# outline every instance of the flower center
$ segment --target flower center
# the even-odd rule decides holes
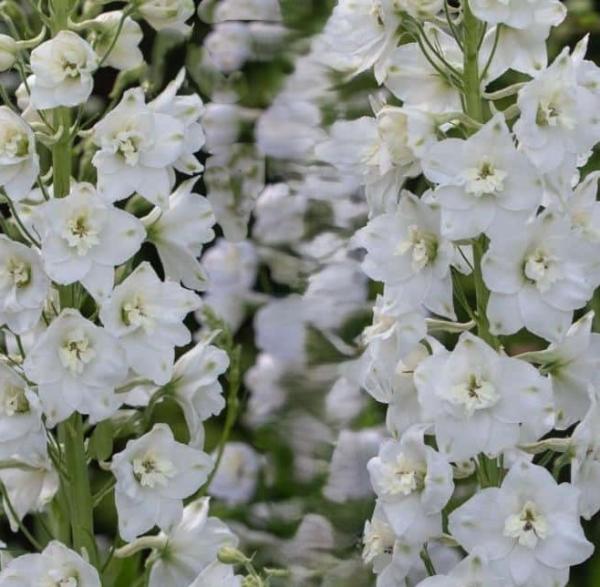
[[[463,407],[467,416],[470,417],[478,410],[486,409],[493,406],[498,403],[500,397],[492,384],[478,375],[471,374],[465,382],[451,387],[447,400],[454,404]]]
[[[91,223],[89,215],[85,212],[77,215],[68,220],[62,235],[70,247],[77,250],[78,255],[83,256],[94,246],[99,244],[98,231]]]
[[[415,225],[411,225],[408,229],[408,238],[397,246],[396,254],[403,255],[410,251],[412,256],[412,268],[415,273],[419,272],[424,268],[435,261],[438,249],[438,243],[437,238],[433,234],[425,232]]]
[[[501,193],[504,188],[504,181],[507,177],[507,173],[501,169],[497,169],[489,159],[485,158],[480,162],[478,166],[467,170],[465,174],[466,182],[466,192],[476,197],[480,197],[486,194],[494,194]]]
[[[125,325],[139,327],[143,328],[146,333],[154,332],[155,322],[145,303],[144,299],[140,295],[136,295],[129,301],[124,303],[122,307],[122,319]]]
[[[571,116],[557,98],[553,98],[540,101],[536,116],[536,124],[541,127],[559,127],[568,130],[572,130],[576,127],[576,122],[573,116]]]
[[[85,366],[97,355],[92,347],[88,338],[82,331],[75,331],[68,337],[59,349],[59,357],[64,367],[70,371],[72,375],[80,375],[83,371]]]
[[[74,570],[70,570],[66,572],[62,569],[52,569],[47,576],[47,582],[43,582],[43,586],[54,587],[79,587],[78,573]]]
[[[549,254],[541,249],[536,249],[533,253],[526,258],[524,268],[524,274],[530,281],[534,282],[539,291],[543,293],[547,291],[553,284],[561,278],[560,268],[557,257]]]
[[[506,519],[504,530],[504,535],[517,540],[519,544],[531,549],[535,548],[539,540],[543,540],[547,538],[548,534],[548,525],[546,519],[539,511],[535,503],[531,502],[527,502],[523,507],[520,513],[512,515]]]
[[[421,463],[417,463],[409,459],[404,455],[400,453],[394,462],[385,464],[384,477],[384,482],[387,494],[392,496],[401,495],[407,496],[416,491],[423,489],[426,473],[426,467]]]
[[[24,414],[30,412],[30,405],[25,393],[24,389],[14,386],[7,386],[4,390],[1,406],[2,413],[7,416],[12,417],[19,414]]]
[[[165,458],[161,458],[152,452],[148,452],[143,456],[134,459],[132,464],[134,476],[140,485],[144,487],[154,488],[158,486],[165,487],[168,483],[169,479],[173,478],[176,473],[175,467],[172,462]]]
[[[6,133],[0,146],[0,153],[11,158],[20,158],[26,156],[29,150],[29,140],[26,134],[17,129],[9,129]]]
[[[31,269],[30,265],[18,258],[10,258],[2,272],[7,279],[17,288],[22,288],[27,286],[31,280]]]
[[[135,166],[138,164],[140,156],[140,147],[142,140],[141,134],[131,131],[125,131],[118,133],[116,139],[117,147],[116,152],[122,156],[128,166]]]

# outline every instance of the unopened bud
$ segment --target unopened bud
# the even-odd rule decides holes
[[[247,563],[249,559],[240,551],[233,547],[225,546],[220,549],[218,553],[218,559],[221,563],[230,565],[243,564]]]
[[[11,37],[4,34],[0,34],[0,73],[9,70],[14,64],[16,60],[17,50],[17,42]]]

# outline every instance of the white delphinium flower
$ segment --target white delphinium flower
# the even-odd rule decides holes
[[[92,423],[107,418],[119,407],[121,401],[115,393],[115,388],[124,382],[127,374],[127,364],[123,355],[123,350],[112,334],[82,317],[76,309],[64,309],[39,338],[27,356],[23,367],[28,378],[38,384],[38,391],[49,426],[64,420],[75,411],[89,415]]]
[[[90,44],[72,31],[60,31],[56,36],[38,46],[32,51],[30,60],[33,77],[31,89],[31,104],[37,109],[47,109],[63,106],[76,106],[85,102],[92,93],[94,81],[93,75],[98,65],[98,57]],[[69,128],[63,131],[68,132]]]
[[[201,98],[197,94],[185,95],[176,95],[185,80],[185,69],[182,69],[175,78],[148,106],[153,112],[170,116],[176,119],[183,125],[184,135],[180,157],[172,164],[175,169],[187,175],[195,174],[202,171],[203,167],[194,154],[202,148],[205,142],[205,138],[200,119],[204,112],[204,105]]]
[[[124,540],[130,541],[156,525],[166,531],[181,521],[184,509],[182,500],[191,495],[205,482],[213,464],[211,457],[202,451],[175,441],[172,431],[166,424],[155,424],[151,431],[141,437],[129,441],[123,451],[113,456],[111,469],[116,478],[115,498],[119,521],[119,533]]]
[[[323,45],[320,56],[323,61],[335,69],[356,75],[374,66],[375,75],[378,81],[382,80],[384,66],[390,54],[396,46],[400,19],[391,0],[341,0],[336,6],[324,30],[320,41]]]
[[[444,0],[392,0],[392,4],[396,9],[407,13],[411,16],[418,19],[427,19],[435,17],[442,9],[444,5]]]
[[[242,587],[242,583],[243,577],[235,574],[232,567],[230,566],[215,562],[201,572],[199,576],[191,583],[189,587],[212,587],[216,585],[220,587]]]
[[[243,417],[245,422],[252,428],[258,427],[270,421],[278,410],[285,405],[287,397],[282,381],[287,373],[287,365],[273,356],[265,353],[259,353],[254,365],[247,370],[244,377],[244,383],[250,394],[247,404],[245,413]]]
[[[366,185],[367,193],[372,215],[391,210],[396,206],[399,191],[407,177],[414,177],[421,173],[420,161],[427,149],[435,140],[436,129],[434,119],[424,111],[415,109],[384,106],[377,114],[376,118],[364,117],[350,121],[336,121],[330,129],[330,139],[317,146],[316,153],[318,158],[335,166],[341,173],[356,177]]]
[[[427,152],[423,161],[425,177],[439,185],[429,197],[429,201],[441,207],[442,211],[441,223],[442,233],[452,240],[472,238],[484,233],[490,236],[509,234],[515,222],[523,222],[536,211],[542,200],[542,185],[533,166],[516,148],[502,115],[498,114],[481,129],[467,140],[447,139],[432,146]]]
[[[160,280],[148,262],[143,262],[127,278],[114,289],[112,295],[101,307],[100,318],[106,329],[119,339],[124,349],[130,367],[141,376],[149,378],[158,385],[163,385],[171,381],[174,359],[174,347],[187,345],[191,339],[190,331],[182,322],[187,315],[201,306],[201,299],[193,292],[185,289],[175,282]]]
[[[208,275],[209,284],[203,302],[208,306],[235,331],[239,328],[247,312],[247,307],[253,298],[252,288],[256,279],[258,264],[258,256],[255,248],[251,241],[233,243],[221,238],[204,255],[202,261]],[[203,320],[200,314],[197,319]]]
[[[416,587],[509,587],[507,581],[489,568],[485,557],[475,553],[467,557],[446,575],[437,575],[426,579],[418,584]]]
[[[598,76],[598,69],[591,63],[583,60],[587,47],[587,38],[578,44],[571,55],[567,46],[551,65],[521,89],[517,103],[521,114],[515,125],[514,130],[522,149],[542,172],[548,172],[560,166],[568,157],[585,155],[600,138],[600,120],[597,116],[600,97],[593,87],[598,84],[592,78]],[[583,75],[592,77],[591,82]]]
[[[370,521],[366,522],[363,535],[363,545],[362,558],[365,565],[372,565],[373,573],[377,575],[376,587],[395,587],[403,584],[410,571],[420,559],[419,555],[422,547],[418,540],[411,541],[409,537],[397,537],[380,503],[378,503]]]
[[[470,5],[476,17],[490,24],[503,24],[513,28],[522,29],[528,29],[541,21],[552,17],[564,19],[567,10],[563,3],[558,0],[529,0],[525,2],[518,0],[471,0]]]
[[[546,350],[526,354],[524,358],[540,364],[543,371],[549,375],[553,387],[556,416],[556,426],[561,429],[565,429],[584,418],[591,406],[590,389],[595,390],[600,386],[600,334],[592,333],[594,315],[591,311],[572,325],[560,342],[551,344]]]
[[[592,172],[571,191],[561,194],[565,200],[561,204],[568,216],[573,230],[593,247],[600,245],[600,203],[596,199],[598,191],[598,182],[600,178],[600,172]]]
[[[213,240],[215,235],[214,231],[215,217],[210,204],[206,198],[194,192],[194,185],[197,180],[193,178],[180,184],[169,198],[169,206],[167,210],[156,208],[142,220],[148,231],[148,238],[156,247],[166,276],[175,281],[181,281],[186,287],[197,290],[204,290],[207,285],[207,274],[198,259],[202,253],[203,245]]]
[[[0,106],[0,184],[12,200],[18,201],[26,198],[39,173],[39,158],[36,151],[35,138],[33,131],[25,121],[6,106]]]
[[[4,34],[0,34],[0,72],[5,72],[11,69],[17,60],[18,48],[17,41],[9,35]]]
[[[27,383],[16,371],[5,364],[0,362],[0,458],[7,459],[17,455],[28,456],[32,453],[41,453],[45,449],[46,441],[44,427],[42,421],[42,410],[38,396],[31,390]]]
[[[575,429],[571,438],[571,482],[581,493],[579,504],[580,513],[586,520],[590,520],[600,509],[600,494],[597,489],[600,481],[600,406],[595,398],[585,417]]]
[[[47,511],[47,507],[54,498],[59,489],[60,481],[58,474],[48,456],[39,452],[31,454],[19,461],[15,467],[0,469],[0,481],[5,487],[12,509],[4,502],[4,510],[7,515],[12,532],[19,532],[20,523],[27,514]]]
[[[153,562],[151,567],[148,587],[189,587],[190,583],[205,569],[217,560],[217,556],[220,549],[225,546],[236,547],[238,542],[237,538],[224,523],[215,517],[209,517],[209,498],[205,498],[194,501],[185,507],[181,521],[166,532],[159,533],[158,540],[163,540],[163,546],[152,557]]]
[[[463,333],[453,351],[440,350],[420,363],[415,373],[415,381],[425,419],[433,422],[439,449],[455,461],[466,460],[482,452],[495,458],[505,450],[514,447],[519,440],[523,423],[535,426],[539,420],[548,420],[547,433],[553,424],[553,400],[550,382],[528,363],[499,354],[479,338],[469,333]]]
[[[142,88],[134,88],[125,92],[119,104],[102,118],[93,128],[93,139],[99,149],[95,154],[92,161],[98,172],[98,190],[110,203],[123,199],[136,192],[154,204],[164,209],[168,206],[168,197],[174,182],[172,167],[181,155],[185,137],[185,126],[174,117],[166,114],[153,112],[146,102]]]
[[[467,552],[480,551],[490,562],[493,569],[502,574],[515,586],[546,587],[553,585],[563,587],[567,583],[570,566],[577,565],[590,557],[595,547],[586,540],[579,519],[579,491],[568,483],[558,484],[546,469],[521,460],[510,469],[501,486],[481,490],[451,514],[449,520],[449,530]]]
[[[0,235],[0,324],[6,324],[15,334],[23,334],[35,326],[40,319],[43,307],[50,290],[50,282],[42,267],[42,262],[38,253],[33,249],[10,239],[4,235]]]
[[[278,0],[222,0],[216,3],[215,0],[201,0],[199,8],[199,14],[203,17],[211,17],[206,21],[211,23],[229,20],[272,21],[278,21],[282,18],[280,5]]]
[[[133,256],[139,249],[145,238],[144,226],[136,217],[105,202],[90,183],[72,184],[70,193],[67,197],[49,200],[36,208],[35,213],[38,220],[34,222],[41,232],[42,256],[46,272],[56,283],[69,284],[79,281],[97,301],[106,299],[113,289],[114,281],[114,267],[123,263]]]
[[[523,227],[521,231],[509,226],[502,237],[492,241],[482,263],[483,278],[491,293],[487,309],[491,332],[495,334],[513,334],[524,326],[531,332],[550,341],[558,341],[565,335],[571,323],[573,311],[585,305],[592,296],[596,283],[590,276],[589,272],[592,265],[597,263],[596,256],[571,230],[568,222],[555,213],[545,213]]]
[[[450,499],[454,489],[452,469],[444,456],[425,444],[424,438],[427,426],[418,426],[410,427],[399,441],[389,440],[381,446],[379,455],[369,462],[368,468],[372,483],[380,504],[397,536],[406,538],[412,542],[426,541],[429,537],[440,534],[442,519],[441,512]]]
[[[143,38],[143,33],[139,24],[129,16],[125,16],[118,36],[113,46],[113,42],[123,16],[122,11],[116,10],[101,13],[92,21],[97,25],[94,29],[91,38],[94,49],[103,59],[106,54],[104,65],[120,70],[128,70],[136,68],[144,63],[144,57],[139,45]]]
[[[228,354],[216,347],[205,342],[201,342],[180,357],[174,366],[171,380],[164,386],[168,394],[180,405],[187,425],[190,438],[190,446],[201,448],[204,443],[204,432],[202,423],[211,417],[219,414],[225,407],[225,400],[222,395],[223,391],[218,378],[227,370],[229,363]],[[153,386],[144,386],[141,391],[145,394],[144,403],[161,388]]]
[[[383,435],[379,429],[366,428],[358,431],[342,430],[336,442],[335,448],[331,457],[331,461],[327,483],[323,489],[323,495],[332,502],[343,503],[353,500],[364,499],[372,497],[373,493],[367,469],[368,462],[377,455],[379,447],[383,439]]]
[[[217,69],[225,74],[230,74],[242,68],[245,62],[249,60],[253,57],[252,45],[252,38],[249,27],[246,23],[238,22],[226,22],[217,24],[205,39],[204,46],[212,63]]]
[[[141,0],[136,6],[139,13],[154,29],[159,31],[166,30],[174,30],[186,35],[190,32],[192,27],[185,22],[193,16],[195,9],[194,0]]]
[[[355,244],[363,247],[368,251],[363,263],[363,269],[368,276],[389,285],[400,285],[405,299],[422,304],[429,310],[437,314],[451,318],[455,317],[452,298],[452,288],[450,266],[455,254],[451,243],[443,238],[440,232],[440,210],[429,205],[409,192],[404,191],[396,210],[373,218],[366,227],[358,231],[355,238]]]
[[[264,157],[258,153],[252,145],[244,144],[237,144],[227,151],[213,155],[207,160],[204,178],[207,188],[207,196],[213,208],[216,217],[227,239],[233,241],[242,241],[247,235],[248,223],[256,201],[265,185],[265,164]]]
[[[32,585],[36,585],[68,587],[101,587],[100,578],[96,569],[88,562],[78,554],[57,541],[51,541],[40,554],[26,554],[13,559],[0,574],[0,586],[5,587]]]
[[[259,472],[262,466],[262,460],[259,454],[250,446],[242,442],[228,442],[225,447],[220,465],[214,477],[209,489],[210,494],[230,505],[237,505],[247,503],[253,496],[257,486]]]

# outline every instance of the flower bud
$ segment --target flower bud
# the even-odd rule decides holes
[[[0,73],[9,70],[14,64],[16,60],[17,48],[17,42],[11,37],[4,34],[0,34]]]
[[[218,555],[218,559],[221,563],[231,565],[240,564],[244,564],[248,562],[248,558],[240,551],[234,547],[226,546],[219,550]]]

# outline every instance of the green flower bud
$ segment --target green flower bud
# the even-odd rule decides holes
[[[0,34],[0,73],[9,70],[14,64],[16,60],[17,50],[17,42],[11,37],[4,34]]]

